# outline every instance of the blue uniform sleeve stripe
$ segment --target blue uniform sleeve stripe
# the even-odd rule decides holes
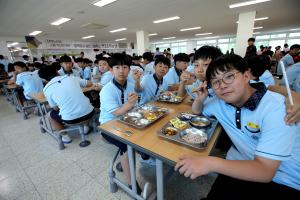
[[[279,155],[265,152],[257,150],[255,151],[258,152],[270,155],[281,157],[289,157],[292,155]]]

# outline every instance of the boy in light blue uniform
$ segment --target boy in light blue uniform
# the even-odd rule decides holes
[[[61,56],[59,61],[61,66],[60,70],[58,70],[58,74],[61,76],[66,75],[71,75],[76,77],[80,77],[80,71],[79,71],[75,68],[73,68],[73,64],[71,58],[69,56],[65,55],[63,56]]]
[[[275,81],[272,75],[268,69],[270,69],[271,61],[268,55],[262,54],[261,55],[255,56],[250,57],[246,58],[247,63],[249,68],[252,75],[251,81],[259,82],[263,82],[266,86],[266,87],[275,85]]]
[[[82,69],[82,78],[86,80],[91,80],[92,74],[90,66],[88,65],[90,62],[90,60],[86,58],[84,58],[80,64],[81,64],[80,66]]]
[[[138,100],[138,96],[134,92],[134,85],[133,85],[127,81],[128,74],[130,69],[131,61],[130,57],[124,54],[114,53],[110,59],[109,64],[112,68],[112,72],[115,78],[103,87],[100,93],[100,100],[101,104],[100,108],[101,112],[100,113],[99,122],[102,124],[118,117],[119,116],[123,115],[135,106]],[[101,133],[104,138],[109,142],[119,148],[121,152],[121,165],[123,169],[127,183],[131,188],[131,183],[129,165],[127,150],[127,145],[119,141],[112,138],[104,133]],[[138,193],[141,193],[141,189],[137,183]]]
[[[170,60],[167,58],[163,56],[159,56],[155,61],[155,65],[154,70],[155,68],[155,73],[153,74],[148,74],[142,77],[142,81],[140,81],[140,76],[134,74],[135,84],[135,91],[137,92],[141,92],[141,104],[143,104],[153,100],[162,92],[167,91],[168,87],[168,84],[164,81],[164,77],[167,73],[169,69],[170,65]]]
[[[22,86],[24,90],[24,92],[23,92],[26,99],[31,100],[31,97],[28,95],[31,93],[37,93],[42,92],[43,88],[43,84],[41,78],[34,72],[26,71],[26,64],[22,62],[19,61],[14,63],[14,67],[17,74],[16,79],[16,84]],[[23,104],[22,101],[21,104]]]
[[[300,62],[299,62],[295,64],[290,67],[286,70],[286,73],[289,84],[291,88],[291,89],[296,90],[299,80],[300,70]],[[282,77],[280,85],[281,83],[281,85],[285,85],[285,79],[283,78]]]
[[[174,56],[174,63],[175,63],[174,67],[170,68],[170,69],[164,79],[166,79],[165,80],[169,86],[168,90],[173,91],[177,91],[179,88],[180,77],[183,71],[184,71],[187,69],[189,61],[190,60],[188,55],[184,53],[180,53]]]
[[[205,76],[207,68],[211,62],[223,54],[219,48],[212,46],[205,45],[200,48],[195,52],[194,57],[194,70],[192,73],[187,71],[184,71],[181,75],[180,80],[181,78],[180,85],[178,91],[178,96],[185,97],[186,93],[194,99],[195,99],[196,95],[195,93],[200,84],[201,83],[206,80]],[[214,96],[214,93],[210,88],[209,93],[212,96]],[[192,79],[195,75],[196,80]]]
[[[55,130],[60,130],[64,129],[64,122],[69,124],[73,124],[88,120],[93,116],[94,112],[94,108],[90,103],[88,98],[82,93],[81,87],[91,86],[92,84],[90,81],[84,80],[78,77],[66,75],[62,76],[57,76],[56,69],[52,66],[48,66],[43,68],[39,71],[39,76],[49,82],[46,85],[43,90],[45,96],[49,104],[53,109],[50,113],[50,119],[53,126]],[[62,138],[64,143],[69,143],[72,141],[66,133],[62,133]],[[89,128],[85,124],[85,134],[87,134]]]
[[[226,160],[219,158],[210,156],[196,157],[182,157],[176,165],[175,169],[187,177],[195,178],[199,176],[213,172],[220,173],[206,199],[254,199],[258,196],[279,199],[291,199],[300,197],[300,134],[296,132],[296,126],[289,126],[284,123],[285,112],[284,97],[276,93],[268,91],[263,83],[257,83],[249,85],[251,74],[244,59],[236,55],[225,55],[217,59],[209,65],[206,74],[206,79],[216,93],[214,100],[203,106],[203,102],[207,96],[207,91],[203,83],[201,91],[197,92],[197,97],[193,104],[193,112],[197,114],[203,113],[206,116],[215,116],[221,124],[228,134],[233,144],[228,153]]]
[[[282,75],[282,71],[281,62],[282,62],[286,70],[292,65],[295,64],[294,59],[293,61],[293,56],[298,55],[300,49],[300,45],[299,44],[295,44],[291,46],[290,49],[289,53],[288,53],[282,58],[278,64],[277,69],[277,75]]]
[[[151,52],[145,52],[143,55],[143,64],[144,72],[145,76],[147,74],[153,74],[154,72],[154,65],[153,56]]]

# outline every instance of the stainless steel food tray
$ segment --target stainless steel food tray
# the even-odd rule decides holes
[[[119,117],[118,120],[123,123],[130,126],[140,129],[145,128],[149,126],[157,121],[169,113],[168,109],[156,106],[155,106],[148,104],[144,104],[146,105],[142,105],[131,110],[127,113]],[[147,120],[145,116],[145,113],[150,113],[148,112],[155,113],[159,112],[158,116],[157,114],[155,120],[148,120],[149,123],[138,123],[141,122],[143,120]],[[139,117],[130,116],[130,113],[140,113],[141,115],[140,119]],[[135,119],[136,117],[136,121]]]
[[[175,128],[170,122],[169,122],[162,127],[157,133],[157,135],[168,140],[174,141],[181,144],[194,148],[200,150],[205,149],[211,138],[211,137],[215,130],[217,126],[218,122],[217,120],[210,118],[208,119],[211,121],[211,125],[209,127],[200,129],[198,127],[198,130],[201,130],[207,134],[207,141],[204,143],[196,144],[192,144],[187,142],[180,137],[180,134],[185,130],[192,127],[189,122],[190,121],[184,121],[188,123],[187,127],[181,130],[176,128],[177,129],[177,134],[172,136],[169,136],[163,133],[163,130],[167,127],[171,127]]]

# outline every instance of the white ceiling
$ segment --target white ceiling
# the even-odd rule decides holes
[[[135,42],[135,32],[138,30],[144,30],[150,33],[158,32],[158,36],[151,37],[149,41],[157,41],[164,37],[169,37],[174,36],[180,39],[193,38],[195,33],[213,32],[216,35],[231,35],[236,33],[237,25],[238,13],[248,11],[257,10],[257,17],[269,17],[269,20],[259,21],[255,22],[255,26],[262,26],[265,28],[258,30],[261,32],[268,32],[280,30],[287,30],[293,28],[300,28],[299,11],[300,5],[300,1],[296,0],[274,0],[267,2],[245,7],[230,9],[228,5],[234,3],[241,2],[241,0],[120,0],[104,7],[100,8],[91,4],[95,0],[0,0],[0,36],[11,36],[22,37],[35,30],[40,30],[44,32],[36,37],[41,38],[81,40],[81,36],[94,35],[97,37],[84,41],[111,41],[120,38],[126,38],[130,41]],[[153,20],[174,16],[179,15],[182,19],[159,24],[153,24]],[[61,17],[68,17],[73,19],[59,27],[50,25],[49,23]],[[98,30],[79,28],[83,25],[89,23],[96,23],[107,27]],[[203,29],[191,31],[181,32],[178,29],[185,28],[194,27],[199,25]],[[127,27],[126,31],[115,33],[111,33],[108,31],[123,27]]]

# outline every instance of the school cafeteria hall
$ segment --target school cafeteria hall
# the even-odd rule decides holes
[[[299,16],[300,2],[295,0],[0,0],[0,200],[151,200],[288,199],[300,199],[300,25]]]

